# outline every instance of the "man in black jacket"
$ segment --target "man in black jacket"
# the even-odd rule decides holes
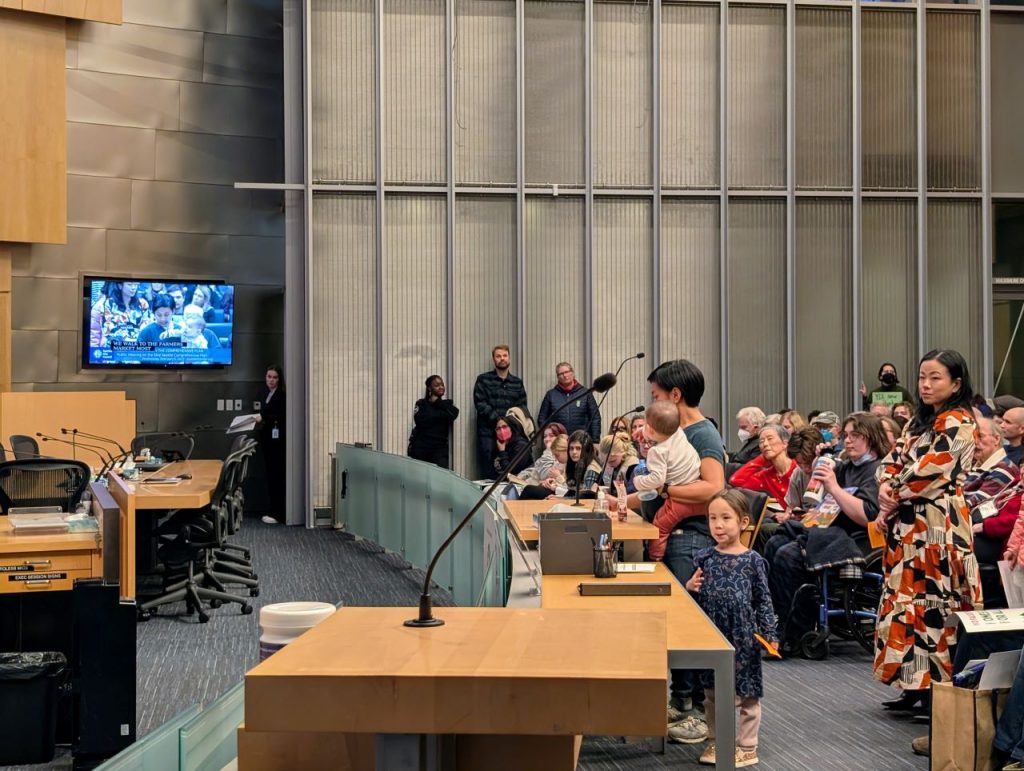
[[[494,347],[491,354],[495,370],[482,373],[477,377],[474,388],[473,399],[477,414],[477,444],[478,472],[482,478],[493,477],[493,455],[495,444],[494,426],[498,418],[504,416],[508,409],[515,406],[527,408],[527,394],[522,380],[509,372],[510,362],[510,351],[507,345],[502,344]]]
[[[570,436],[574,431],[581,430],[588,432],[595,443],[601,439],[601,418],[596,401],[591,393],[583,396],[587,389],[576,380],[572,365],[567,362],[561,362],[556,365],[557,384],[547,392],[542,402],[538,415],[538,425],[543,425],[555,410],[568,402],[573,402],[558,414],[558,422],[564,425]]]

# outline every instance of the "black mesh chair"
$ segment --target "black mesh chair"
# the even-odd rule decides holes
[[[131,453],[136,456],[145,448],[149,448],[152,455],[169,462],[189,459],[194,449],[194,439],[192,435],[175,432],[163,432],[137,435],[131,442]]]
[[[25,435],[11,435],[9,441],[15,459],[30,458],[38,458],[40,454],[39,451],[39,446],[35,438]]]
[[[81,461],[59,459],[30,458],[0,462],[0,511],[5,515],[14,507],[60,506],[64,512],[73,512],[89,482],[91,473],[87,464]]]

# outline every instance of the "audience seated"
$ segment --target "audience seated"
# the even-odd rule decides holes
[[[812,426],[806,426],[793,433],[787,444],[786,454],[797,464],[792,473],[784,501],[785,509],[781,512],[769,512],[768,517],[762,524],[755,548],[764,554],[764,547],[781,524],[796,516],[800,516],[803,512],[802,498],[811,474],[811,469],[817,456],[817,448],[823,441],[820,432]]]
[[[604,488],[613,489],[615,480],[625,481],[627,492],[631,493],[635,491],[632,482],[632,477],[639,460],[633,442],[627,433],[620,432],[613,435],[608,435],[602,438],[597,451],[597,465],[604,470],[599,480],[595,479],[598,484]]]
[[[785,453],[790,434],[783,426],[768,424],[761,429],[759,439],[760,455],[738,469],[729,481],[732,486],[757,491],[765,491],[778,501],[783,501],[787,492],[792,474],[797,464]]]
[[[842,428],[840,422],[839,417],[834,411],[826,410],[818,413],[811,422],[822,434],[825,443],[830,445],[837,453],[841,452],[843,448]]]
[[[567,490],[566,497],[576,497],[578,487],[580,498],[594,498],[597,491],[597,478],[600,472],[600,465],[596,462],[594,445],[587,431],[577,431],[568,436],[568,448],[565,474]]]
[[[512,473],[517,474],[529,466],[531,457],[525,452],[516,464],[512,465],[513,460],[527,444],[528,440],[521,424],[509,415],[496,419],[494,435],[494,447],[492,451],[493,463],[493,472],[495,476],[499,475],[507,469]]]
[[[999,420],[999,424],[1004,434],[1006,455],[1011,461],[1019,466],[1024,462],[1024,407],[1015,407],[1005,411]]]
[[[796,410],[790,409],[781,411],[779,421],[783,427],[792,434],[792,432],[804,427],[808,424],[802,414]]]
[[[963,487],[965,498],[971,512],[975,554],[979,563],[995,565],[1007,550],[1007,543],[1019,517],[1021,501],[1021,476],[1019,467],[1008,459],[1002,445],[1002,431],[993,419],[982,417],[977,419],[975,432],[974,469],[968,474]]]
[[[738,437],[741,446],[729,457],[730,462],[742,465],[754,459],[760,452],[758,441],[760,430],[765,424],[766,414],[757,406],[748,406],[739,410],[736,416],[738,424]]]

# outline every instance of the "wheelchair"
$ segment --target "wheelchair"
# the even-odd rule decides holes
[[[802,584],[794,594],[789,619],[800,618],[802,606],[816,605],[814,628],[804,632],[796,645],[804,657],[813,660],[822,660],[828,657],[830,650],[830,637],[834,634],[840,639],[856,641],[867,653],[874,653],[874,634],[883,579],[882,568],[882,549],[877,549],[865,555],[865,564],[849,564],[820,571],[813,582]]]

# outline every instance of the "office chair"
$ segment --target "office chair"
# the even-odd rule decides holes
[[[60,506],[64,512],[73,512],[90,480],[91,472],[87,464],[81,461],[43,458],[25,458],[0,463],[0,510],[5,516],[12,507]]]
[[[40,454],[39,451],[39,446],[35,438],[25,435],[12,435],[9,439],[10,445],[15,459],[30,458],[38,458]]]
[[[152,455],[170,462],[189,459],[194,449],[194,439],[192,435],[175,432],[160,432],[137,435],[131,442],[131,449],[133,456],[139,455],[143,448],[149,448]]]

